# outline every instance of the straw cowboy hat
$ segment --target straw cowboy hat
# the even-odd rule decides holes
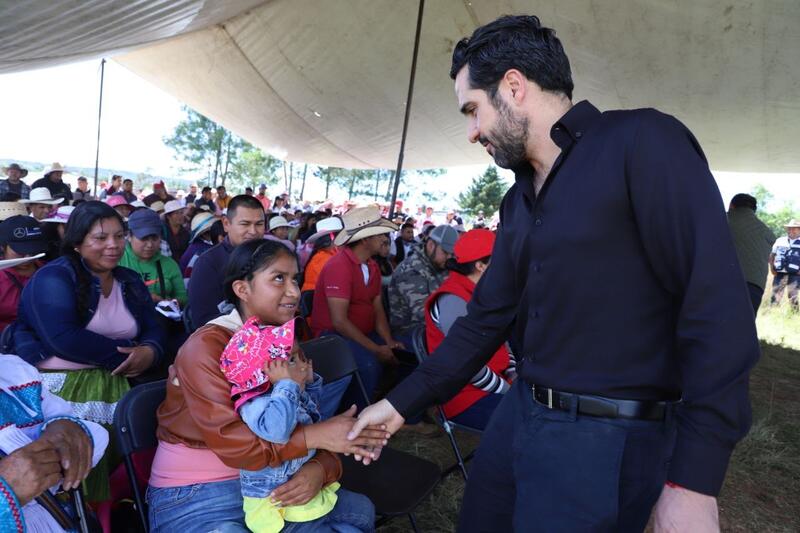
[[[56,162],[55,162],[51,164],[50,168],[45,171],[43,175],[46,176],[53,172],[67,172],[66,168],[61,165],[60,163]]]
[[[46,222],[59,223],[66,224],[75,207],[71,206],[63,206],[59,207],[55,214],[50,217],[44,219],[39,222],[43,223]]]
[[[287,220],[282,216],[276,216],[271,218],[269,222],[269,227],[268,232],[278,228],[283,227],[291,227]]]
[[[16,202],[0,202],[0,221],[5,220],[13,216],[20,215],[27,215],[28,213],[26,209],[24,204],[14,201]]]
[[[3,169],[5,175],[8,175],[10,170],[16,170],[20,172],[20,178],[25,178],[28,174],[28,170],[22,167],[18,164],[17,163],[13,163],[7,167]]]
[[[340,232],[344,227],[342,221],[339,217],[334,216],[323,219],[317,222],[316,225],[317,232],[310,236],[305,242],[309,244],[312,244],[322,236]]]
[[[367,207],[355,208],[342,215],[343,228],[339,233],[334,241],[335,246],[340,246],[373,236],[392,232],[398,230],[398,226],[390,221],[381,217],[379,207]]]
[[[61,204],[64,200],[64,198],[58,198],[54,199],[51,194],[49,189],[45,187],[38,187],[31,190],[29,197],[29,199],[20,199],[19,202],[25,204],[37,204],[56,205]]]
[[[206,212],[200,212],[192,218],[190,229],[191,231],[190,238],[190,242],[194,241],[196,237],[210,230],[216,218],[212,213]]]
[[[800,227],[800,219],[791,219],[788,223],[783,226],[786,228],[796,228]]]

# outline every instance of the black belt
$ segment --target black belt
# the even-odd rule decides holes
[[[533,399],[538,403],[551,409],[566,411],[571,411],[573,401],[577,401],[577,413],[596,417],[636,419],[658,421],[664,420],[668,407],[673,403],[661,401],[646,401],[614,399],[591,395],[587,395],[563,392],[532,384]]]

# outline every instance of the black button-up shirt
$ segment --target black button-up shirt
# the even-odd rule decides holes
[[[540,192],[536,194],[531,166],[515,169],[516,181],[503,199],[500,228],[489,268],[478,284],[466,316],[458,320],[433,356],[387,396],[390,402],[405,416],[452,396],[485,364],[500,343],[510,337],[518,341],[519,376],[527,382],[564,391],[638,400],[683,400],[675,411],[678,433],[668,480],[693,490],[714,496],[719,492],[733,445],[747,433],[751,419],[748,389],[749,371],[759,357],[759,347],[746,286],[734,250],[721,197],[699,145],[690,132],[674,118],[651,109],[602,113],[586,101],[573,106],[551,129],[551,138],[562,150]]]

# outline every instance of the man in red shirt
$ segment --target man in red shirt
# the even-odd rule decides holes
[[[381,276],[378,266],[371,257],[379,251],[384,235],[398,229],[396,225],[381,217],[378,207],[365,207],[350,210],[342,216],[344,228],[335,239],[334,244],[340,247],[339,252],[326,263],[319,276],[315,288],[312,317],[311,321],[315,336],[338,335],[346,339],[350,345],[358,365],[360,375],[368,394],[374,395],[382,374],[384,365],[394,365],[398,362],[392,350],[404,348],[403,344],[392,338],[381,296]]]

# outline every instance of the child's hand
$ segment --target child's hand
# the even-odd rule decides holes
[[[307,370],[306,383],[308,384],[313,383],[314,380],[313,363],[310,359],[308,359],[306,365],[307,363]]]
[[[301,361],[295,358],[295,359],[288,363],[290,378],[298,384],[301,390],[303,390],[305,385],[308,371],[309,362]]]
[[[293,379],[290,372],[290,366],[288,361],[284,359],[269,359],[264,366],[264,370],[268,375],[270,383],[274,385],[279,381],[283,379]]]

